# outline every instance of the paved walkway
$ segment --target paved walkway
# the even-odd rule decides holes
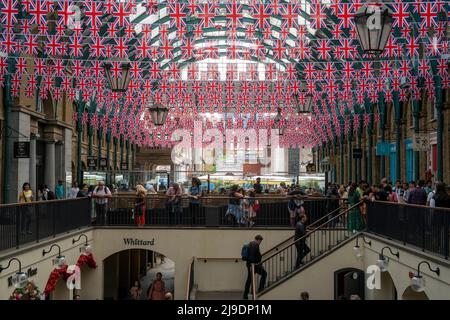
[[[163,276],[163,280],[165,283],[166,291],[174,293],[174,283],[175,263],[171,260],[165,258],[165,262],[156,264],[155,267],[147,271],[147,275],[140,279],[142,291],[142,295],[141,300],[147,300],[147,291],[150,285],[156,277],[157,272],[161,272]]]

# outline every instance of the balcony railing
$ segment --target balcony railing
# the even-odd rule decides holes
[[[170,206],[167,206],[167,198],[163,196],[150,196],[145,199],[145,225],[152,226],[211,226],[234,226],[247,227],[250,225],[237,220],[233,216],[227,215],[228,203],[230,198],[221,196],[210,196],[202,198],[197,206],[189,206],[189,198],[183,198],[181,202],[181,209],[178,213],[174,212]],[[290,227],[290,218],[288,210],[288,205],[289,197],[262,196],[255,198],[260,203],[260,208],[256,215],[254,226],[263,227]],[[125,226],[136,225],[135,218],[133,211],[135,201],[135,197],[129,196],[119,196],[109,200],[108,207],[105,214],[100,214],[96,215],[95,224],[101,226]],[[338,208],[342,201],[338,199],[318,198],[306,198],[302,200],[305,212],[308,216],[311,224],[320,219],[328,213]]]
[[[405,245],[411,245],[420,248],[421,250],[437,254],[448,259],[449,253],[450,213],[450,209],[446,208],[434,208],[423,206],[374,201],[375,202],[368,202],[368,231],[375,234],[391,239],[401,241]]]
[[[34,242],[38,242],[42,239],[50,237],[91,225],[91,200],[88,198],[79,198],[81,199],[57,200],[16,204],[0,205],[0,250],[4,250],[14,248],[18,248],[22,245]]]

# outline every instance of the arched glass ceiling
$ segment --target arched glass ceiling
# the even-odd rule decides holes
[[[247,29],[255,24],[255,19],[251,14],[249,7],[253,2],[249,0],[239,0],[237,5],[242,5],[242,25],[234,29],[229,27],[226,6],[228,2],[217,4],[218,8],[214,12],[210,28],[202,28],[201,37],[193,37],[193,44],[196,48],[201,44],[208,46],[216,45],[223,48],[222,52],[219,48],[219,55],[227,55],[226,47],[235,46],[244,49],[255,45],[252,40],[260,39],[266,49],[264,62],[260,57],[252,57],[252,60],[268,63],[275,63],[279,65],[284,65],[290,63],[297,63],[298,59],[287,58],[276,59],[272,48],[277,45],[276,40],[282,39],[282,33],[288,32],[285,42],[288,46],[293,47],[298,36],[297,28],[290,27],[285,23],[285,19],[280,12],[271,14],[269,21],[270,27],[270,35],[264,35],[259,29],[255,29],[255,37],[249,40]],[[146,3],[137,3],[136,12],[130,17],[135,27],[135,32],[140,36],[148,29],[152,29],[148,34],[152,46],[162,46],[160,34],[163,28],[167,31],[167,38],[172,41],[177,38],[178,27],[169,25],[174,22],[170,15],[170,7],[176,4],[165,1],[158,1],[158,7],[156,12],[149,14]],[[304,41],[309,42],[308,35],[315,36],[318,30],[312,29],[308,20],[310,12],[310,5],[309,0],[301,0],[300,3],[296,2],[302,13],[297,16],[297,24],[305,27],[307,32]],[[173,44],[173,57],[169,59],[159,59],[161,69],[167,69],[170,62],[179,63],[182,67],[186,63],[193,62],[193,58],[189,60],[183,58],[181,51],[182,41],[178,41]],[[194,34],[199,13],[197,12],[193,15],[186,18],[186,32]],[[230,32],[235,32],[235,39],[229,39]],[[176,1],[178,3],[188,5],[187,1]],[[196,4],[203,5],[208,2],[197,1]],[[322,3],[330,3],[330,0],[322,0]],[[290,0],[280,2],[290,4]]]

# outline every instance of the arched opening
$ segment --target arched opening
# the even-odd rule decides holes
[[[173,298],[174,294],[174,285],[175,263],[162,254],[155,251],[143,249],[130,249],[118,252],[108,257],[103,260],[104,268],[104,300],[148,300],[150,294],[150,287],[159,272],[162,274],[162,280],[164,283],[164,290],[161,282],[155,283],[152,297],[154,301],[167,298],[166,294],[170,293]],[[140,291],[134,287],[137,280],[140,286]]]
[[[352,296],[357,296],[361,299],[364,299],[365,281],[365,275],[364,271],[359,269],[353,268],[346,268],[338,270],[334,273],[335,289],[335,299],[342,300],[348,300],[352,298]]]
[[[425,292],[424,291],[420,292],[415,291],[409,286],[404,292],[402,296],[402,300],[429,300],[429,298]]]
[[[375,300],[397,300],[397,291],[394,283],[392,278],[389,273],[390,272],[380,272],[380,289],[374,289],[373,292],[372,299]]]

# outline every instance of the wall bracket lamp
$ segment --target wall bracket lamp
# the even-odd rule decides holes
[[[399,253],[398,249],[396,253],[394,253],[390,247],[386,246],[382,248],[382,249],[376,264],[380,269],[381,272],[384,272],[388,270],[389,260],[387,257],[385,257],[384,253],[383,253],[385,249],[388,249],[392,255],[397,256],[395,257],[399,258]]]
[[[26,285],[28,281],[28,277],[26,273],[22,272],[21,267],[21,261],[17,258],[13,258],[8,261],[8,263],[6,267],[1,266],[0,264],[0,273],[4,270],[10,268],[12,262],[15,261],[19,264],[19,269],[13,277],[12,280],[13,285],[14,283],[15,288],[24,288]]]
[[[54,244],[50,246],[49,250],[47,250],[43,249],[42,254],[42,256],[44,256],[52,251],[53,248],[56,247],[58,248],[58,255],[53,261],[53,265],[60,267],[64,266],[66,264],[65,260],[65,256],[61,255],[61,248],[58,244]]]
[[[362,251],[360,246],[359,245],[359,241],[358,241],[360,237],[361,237],[364,243],[369,245],[370,246],[371,246],[371,242],[370,240],[366,240],[363,234],[358,234],[356,238],[356,244],[353,248],[354,253],[357,258],[361,257],[362,255]]]
[[[412,289],[413,290],[417,292],[423,292],[425,287],[425,280],[421,274],[420,273],[420,267],[422,264],[426,264],[428,266],[429,270],[435,273],[439,276],[440,274],[440,269],[441,268],[437,267],[433,270],[429,262],[425,261],[421,261],[418,265],[417,270],[417,274],[412,277],[411,280],[411,285],[410,285]]]
[[[79,234],[81,235],[76,239],[72,239],[72,244],[76,244],[75,243],[80,241],[81,239],[81,237],[83,237],[85,238],[85,242],[83,246],[80,247],[80,252],[84,254],[88,254],[92,253],[92,248],[88,243],[88,239],[87,235],[83,234]]]

